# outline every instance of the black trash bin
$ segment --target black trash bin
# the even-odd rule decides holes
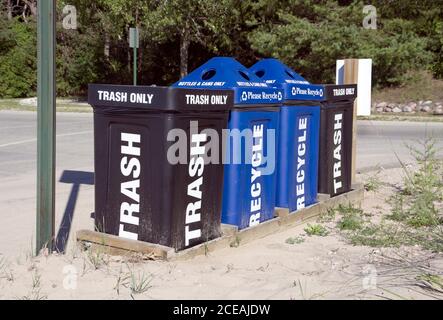
[[[357,85],[325,85],[325,96],[321,104],[320,137],[319,170],[319,193],[330,195],[332,197],[348,192],[352,190],[352,156],[353,134],[353,124],[354,102],[357,96]]]
[[[215,148],[221,149],[221,139],[212,139],[216,136],[221,137],[223,129],[227,127],[229,111],[233,105],[233,90],[191,90],[157,87],[94,85],[89,85],[89,102],[94,108],[95,167],[95,223],[98,231],[125,238],[153,243],[171,247],[180,250],[220,237],[221,206],[223,185],[223,168],[221,154]]]

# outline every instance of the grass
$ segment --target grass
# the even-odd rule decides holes
[[[403,188],[395,193],[388,201],[392,207],[392,214],[388,215],[388,218],[395,221],[404,223],[414,228],[429,227],[436,227],[442,223],[437,204],[443,200],[443,161],[436,158],[437,150],[435,146],[436,142],[432,137],[429,137],[419,142],[422,147],[416,148],[409,146],[410,152],[415,159],[419,166],[417,170],[413,171],[409,169],[401,162],[404,174]]]
[[[304,230],[308,236],[315,236],[324,237],[328,235],[329,233],[325,227],[319,224],[315,224],[315,225],[308,224],[307,228],[304,229]]]
[[[130,276],[129,289],[131,290],[131,294],[136,295],[142,294],[147,292],[150,288],[152,288],[151,284],[152,280],[153,280],[152,275],[147,275],[143,272],[138,272],[136,275],[135,273],[131,271]]]
[[[108,265],[109,261],[106,258],[108,257],[98,248],[88,248],[86,251],[86,258],[90,265],[96,270],[100,269],[103,265]]]
[[[114,290],[116,290],[117,294],[120,295],[120,289],[122,286],[130,290],[131,298],[134,295],[139,295],[147,292],[151,287],[152,289],[151,283],[153,280],[152,274],[147,275],[144,271],[134,272],[130,264],[125,264],[130,271],[124,274],[121,265],[119,273],[117,280]]]
[[[237,237],[230,243],[230,247],[233,248],[238,248],[240,246],[241,242],[241,238],[239,236],[235,236]]]
[[[336,211],[334,208],[330,208],[329,210],[328,208],[326,212],[322,212],[318,220],[318,222],[322,223],[326,223],[333,222],[336,218]]]
[[[418,122],[427,122],[425,123],[434,122],[443,122],[443,116],[437,116],[425,113],[413,114],[403,113],[401,114],[377,114],[369,116],[359,116],[357,120],[364,121],[385,121]]]
[[[41,285],[41,276],[36,269],[34,273],[32,276],[32,288],[34,289],[38,289]]]
[[[443,161],[436,157],[437,152],[434,139],[427,138],[420,142],[421,147],[417,148],[410,147],[410,152],[418,164],[418,168],[413,170],[408,167],[399,159],[403,169],[404,177],[401,188],[397,189],[387,201],[391,206],[390,212],[383,215],[380,222],[374,223],[365,218],[365,213],[360,209],[350,206],[341,206],[335,209],[335,213],[339,213],[341,218],[336,225],[351,244],[375,247],[394,247],[418,245],[434,252],[443,252],[443,221],[441,211],[443,204]],[[372,190],[378,182],[370,181],[366,188]]]
[[[435,291],[441,293],[443,293],[443,277],[439,275],[429,274],[425,274],[418,276],[416,279],[422,287],[426,289],[431,291]]]
[[[382,185],[383,185],[379,177],[379,175],[381,171],[380,170],[375,174],[373,174],[365,179],[366,181],[364,185],[365,190],[368,192],[378,192]]]
[[[308,292],[307,288],[307,284],[303,285],[301,281],[299,280],[292,282],[292,287],[294,288],[298,288],[299,292],[300,295],[302,300],[311,300],[322,299],[326,293],[314,294],[308,296],[307,293]],[[296,300],[293,298],[291,298],[291,300]]]
[[[347,207],[343,207],[338,209],[340,210],[344,210],[342,212],[342,216],[339,222],[338,223],[338,228],[342,231],[353,231],[362,229],[364,225],[363,211],[360,209],[354,208],[354,207],[350,205]]]
[[[292,245],[301,244],[305,242],[305,239],[303,237],[297,236],[299,237],[293,237],[289,238],[286,240],[286,244],[288,244]]]
[[[374,247],[378,248],[393,247],[397,248],[403,245],[412,245],[413,243],[405,232],[401,229],[394,225],[381,223],[382,224],[372,224],[372,223],[364,226],[360,229],[350,232],[345,235],[351,244],[357,246],[363,246]]]
[[[92,112],[92,108],[90,106],[78,103],[73,103],[62,100],[57,100],[57,112],[65,112],[84,113],[88,113]],[[20,102],[21,99],[0,99],[0,110],[23,111],[31,111],[35,112],[37,108],[33,106],[21,105]]]
[[[41,291],[41,276],[38,272],[38,270],[35,270],[32,276],[32,286],[30,292],[26,295],[20,298],[20,300],[46,300],[47,296],[42,294]]]
[[[14,280],[14,275],[9,266],[9,264],[5,257],[0,257],[0,279],[5,279],[9,282],[13,282]]]
[[[7,261],[5,257],[0,257],[0,273],[4,273],[2,272],[6,269],[7,263]]]
[[[443,80],[434,79],[431,73],[424,71],[420,72],[416,72],[409,75],[410,80],[408,84],[401,87],[380,89],[382,90],[375,89],[373,92],[373,100],[377,102],[386,101],[384,102],[404,103],[431,100],[435,102],[439,101],[443,101]]]

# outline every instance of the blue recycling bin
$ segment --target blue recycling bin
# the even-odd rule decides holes
[[[324,97],[324,87],[312,85],[302,77],[277,59],[266,59],[259,62],[250,68],[250,72],[265,81],[267,84],[284,90],[284,103],[280,112],[277,176],[277,198],[276,203],[277,207],[286,208],[293,212],[307,207],[316,203],[318,194],[319,146],[320,122],[320,102]]]
[[[218,57],[212,59],[175,84],[174,87],[185,88],[204,88],[234,90],[234,100],[235,108],[231,112],[228,126],[225,137],[225,167],[222,212],[222,223],[238,226],[240,230],[251,227],[274,218],[276,203],[276,159],[278,136],[279,112],[283,97],[282,90],[268,86],[246,68],[233,58]]]

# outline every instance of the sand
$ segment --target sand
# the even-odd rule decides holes
[[[57,255],[32,257],[28,251],[16,257],[0,257],[0,299],[186,299],[197,300],[284,299],[439,299],[443,296],[420,287],[417,277],[429,271],[443,273],[443,256],[422,250],[418,247],[386,248],[380,249],[350,245],[333,224],[326,224],[330,233],[327,237],[307,236],[302,226],[234,248],[228,248],[189,261],[177,262],[142,261],[134,258],[110,257],[99,254],[93,257],[72,244],[65,255]],[[385,201],[394,186],[400,183],[402,174],[401,168],[381,171],[380,178],[387,184],[376,193],[368,192],[362,205],[364,211],[376,217],[390,208]],[[304,242],[297,244],[287,244],[286,239],[299,236]],[[361,181],[368,179],[374,172],[358,176]]]

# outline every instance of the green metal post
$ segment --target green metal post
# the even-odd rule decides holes
[[[134,47],[134,61],[133,72],[134,86],[138,85],[137,84],[137,77],[138,73],[137,68],[138,70],[137,55],[137,47]]]
[[[38,3],[38,126],[37,185],[37,216],[36,239],[36,249],[37,255],[43,248],[47,248],[52,253],[55,230],[55,120],[56,94],[55,71],[56,17],[56,0],[41,0],[36,2]]]

